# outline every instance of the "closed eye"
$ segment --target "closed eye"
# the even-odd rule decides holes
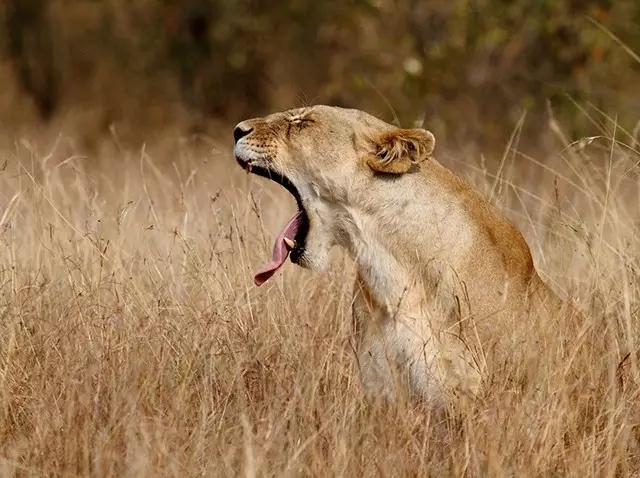
[[[298,118],[293,118],[288,121],[287,128],[287,137],[290,137],[292,127],[296,127],[298,131],[316,122],[310,118],[302,118],[296,117]]]
[[[304,126],[314,122],[314,120],[310,118],[295,118],[289,121],[293,125]]]

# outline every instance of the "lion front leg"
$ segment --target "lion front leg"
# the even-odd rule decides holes
[[[381,399],[392,402],[396,401],[400,393],[409,392],[434,405],[443,405],[447,392],[452,392],[457,395],[461,392],[477,393],[480,376],[460,338],[442,331],[435,334],[427,317],[415,319],[404,317],[391,318],[376,303],[365,284],[358,278],[355,283],[352,307],[352,316],[356,342],[355,347],[362,382],[366,397],[371,400]]]
[[[355,284],[352,308],[352,313],[355,341],[355,347],[360,375],[365,394],[370,401],[381,400],[388,402],[396,402],[400,395],[416,395],[435,403],[440,395],[433,379],[428,381],[427,376],[432,375],[427,371],[432,367],[435,356],[433,349],[428,345],[423,344],[420,337],[412,337],[402,323],[389,316],[376,302],[365,283],[358,277]]]
[[[352,314],[356,356],[362,384],[364,392],[368,400],[374,401],[380,399],[385,401],[394,402],[397,398],[397,379],[394,375],[394,359],[389,353],[389,347],[385,347],[383,331],[381,329],[381,320],[380,313],[365,283],[358,277],[355,282],[353,295]]]

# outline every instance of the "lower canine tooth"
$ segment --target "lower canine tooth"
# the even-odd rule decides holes
[[[287,245],[289,249],[294,249],[295,247],[295,241],[292,240],[292,239],[285,237],[284,240],[285,244]]]

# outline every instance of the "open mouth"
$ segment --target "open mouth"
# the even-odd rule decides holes
[[[249,162],[236,157],[237,162],[248,172],[267,178],[281,185],[295,198],[298,210],[295,216],[286,224],[276,240],[274,245],[272,258],[267,265],[255,274],[254,279],[255,284],[260,286],[274,275],[282,266],[289,256],[292,263],[297,263],[304,253],[309,229],[309,219],[304,209],[300,195],[293,183],[286,176],[262,167],[254,166]]]

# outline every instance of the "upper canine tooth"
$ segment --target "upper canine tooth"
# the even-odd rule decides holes
[[[252,171],[252,167],[251,164],[247,164],[247,172],[251,172]]]
[[[287,245],[289,249],[294,249],[295,247],[295,241],[292,240],[292,239],[285,237],[284,236],[284,241],[286,245]]]

